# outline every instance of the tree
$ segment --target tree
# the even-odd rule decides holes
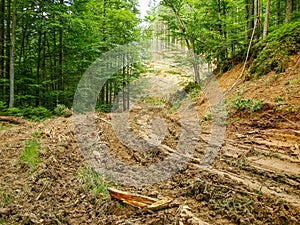
[[[291,21],[291,15],[293,11],[293,7],[294,3],[293,0],[286,0],[286,13],[285,22],[287,23]]]
[[[14,67],[15,57],[15,49],[16,31],[17,13],[17,0],[14,0],[13,9],[12,28],[11,46],[10,55],[10,93],[9,104],[9,108],[14,107],[14,76],[15,71]]]
[[[266,38],[268,29],[269,22],[269,18],[270,10],[271,0],[267,0],[267,3],[265,17],[264,25],[263,34],[263,38]]]
[[[5,0],[0,0],[0,34],[0,79],[3,79],[4,77],[4,61],[5,37],[5,22],[4,24],[5,18]]]

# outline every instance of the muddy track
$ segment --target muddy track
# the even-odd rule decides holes
[[[1,146],[0,151],[1,160],[0,171],[0,224],[141,224],[261,224],[300,224],[300,153],[299,112],[281,112],[268,109],[251,114],[243,112],[231,112],[228,119],[226,136],[223,144],[212,164],[204,170],[198,166],[206,152],[206,148],[210,142],[212,121],[208,119],[202,120],[194,154],[187,157],[185,165],[179,168],[177,172],[162,182],[144,186],[123,185],[105,181],[118,189],[161,199],[167,197],[174,201],[166,208],[154,211],[135,208],[122,204],[106,195],[95,195],[86,190],[82,181],[78,175],[79,168],[84,168],[87,164],[75,140],[72,118],[54,118],[38,124],[29,122],[25,125],[14,125],[0,131]],[[144,140],[155,146],[150,151],[139,151],[122,143],[111,123],[112,115],[99,113],[95,116],[97,132],[101,141],[108,149],[112,156],[128,165],[148,166],[162,161],[172,154],[182,158],[184,156],[176,151],[182,131],[179,115],[170,105],[164,103],[154,104],[142,100],[139,105],[129,111],[129,131],[138,139]],[[38,135],[40,162],[34,172],[29,167],[20,162],[19,158],[24,146],[24,141],[33,138],[34,131]],[[206,112],[208,102],[202,95],[196,99],[200,120]],[[160,63],[156,76],[168,77],[170,68]],[[163,133],[163,138],[159,135]]]

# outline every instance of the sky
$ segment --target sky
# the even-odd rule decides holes
[[[143,18],[147,15],[147,11],[150,7],[150,5],[155,7],[162,1],[160,0],[138,0],[139,4],[140,7],[139,7],[141,14],[141,18]]]
[[[152,0],[138,0],[139,2],[139,6],[141,7],[139,7],[141,14],[141,18],[143,18],[147,15],[146,11],[147,11],[149,7],[149,2]]]

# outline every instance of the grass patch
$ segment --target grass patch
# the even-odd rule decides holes
[[[26,165],[30,167],[31,170],[34,170],[36,166],[40,161],[40,160],[38,156],[38,141],[35,139],[29,139],[31,140],[26,140],[24,144],[24,149],[21,154],[20,158],[21,162],[25,163]]]
[[[81,182],[85,190],[86,191],[91,193],[97,197],[97,198],[102,199],[108,196],[109,194],[108,190],[107,189],[109,185],[109,184],[105,182],[101,175],[94,170],[93,168],[88,167],[78,168],[78,175]]]

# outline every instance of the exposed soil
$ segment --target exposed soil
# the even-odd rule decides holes
[[[280,74],[271,73],[255,81],[247,81],[237,87],[226,96],[228,117],[226,123],[226,134],[224,142],[217,156],[209,167],[202,169],[197,165],[205,153],[206,146],[210,143],[212,119],[209,113],[208,100],[200,93],[195,100],[200,121],[201,129],[197,142],[196,149],[185,165],[169,178],[160,183],[138,187],[130,185],[115,184],[111,181],[105,180],[118,189],[161,199],[166,197],[174,200],[168,207],[154,211],[136,208],[122,204],[106,195],[96,195],[87,191],[84,187],[82,179],[78,175],[78,170],[88,165],[75,140],[72,118],[53,118],[40,123],[29,122],[18,125],[0,122],[0,224],[207,224],[300,224],[300,72],[299,55],[292,56],[287,72]],[[135,137],[147,140],[156,146],[149,151],[139,151],[125,146],[116,135],[111,123],[112,114],[96,113],[95,118],[98,133],[103,144],[107,146],[111,155],[126,164],[148,166],[166,159],[176,147],[181,136],[180,117],[173,108],[165,102],[150,102],[145,99],[130,110],[129,122],[130,128]],[[34,171],[19,160],[27,139],[38,139],[40,161]],[[152,65],[149,75],[170,79],[178,83],[183,83],[188,80],[175,74],[176,68],[166,63]],[[262,106],[258,111],[236,110],[230,101],[237,98],[244,99],[260,99]],[[242,65],[238,65],[218,80],[220,87],[224,91],[232,85],[240,74]],[[160,126],[161,120],[151,118],[163,118],[164,125]],[[164,138],[160,139],[160,133],[164,133]],[[33,136],[40,133],[40,137]],[[152,96],[154,100],[158,96]],[[150,131],[154,128],[155,132]]]

